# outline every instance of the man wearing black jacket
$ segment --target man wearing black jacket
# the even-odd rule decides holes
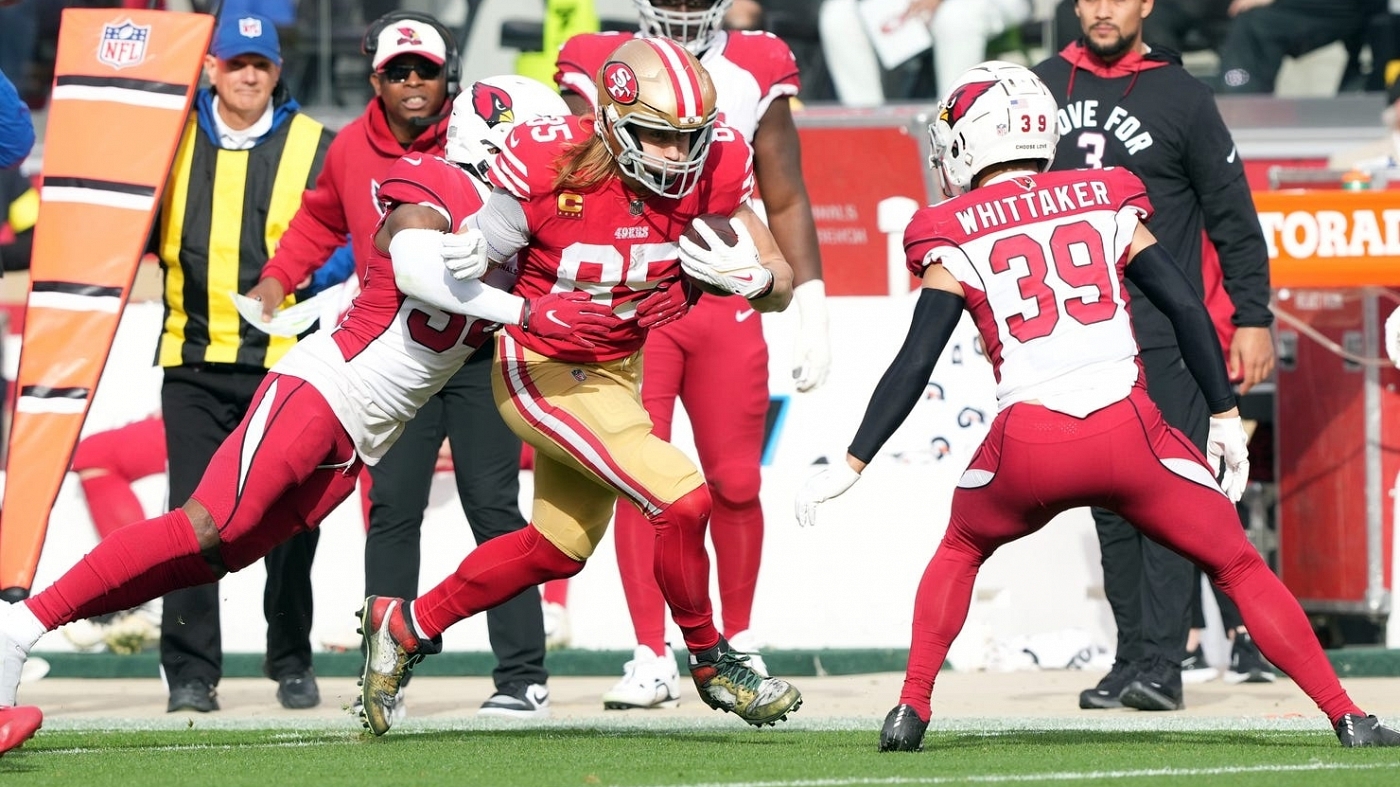
[[[1218,251],[1237,327],[1228,358],[1232,378],[1242,380],[1241,394],[1268,377],[1273,365],[1268,257],[1239,155],[1208,88],[1185,71],[1174,52],[1152,49],[1142,41],[1142,22],[1153,10],[1153,0],[1077,0],[1075,7],[1084,36],[1033,69],[1059,102],[1059,141],[1054,162],[1055,169],[1122,166],[1140,177],[1157,212],[1150,229],[1202,295],[1202,231]],[[1180,669],[1188,632],[1193,570],[1187,561],[1147,538],[1118,516],[1095,509],[1106,593],[1118,628],[1117,654],[1112,671],[1095,687],[1080,694],[1081,708],[1133,707],[1145,710],[1175,710],[1183,708]],[[1204,450],[1210,413],[1193,378],[1187,372],[1169,320],[1129,283],[1133,323],[1150,395],[1168,421]]]

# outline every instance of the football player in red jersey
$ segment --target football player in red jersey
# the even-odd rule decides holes
[[[363,697],[373,732],[386,730],[399,683],[407,668],[435,648],[431,641],[454,623],[513,596],[525,587],[577,574],[602,539],[618,498],[643,511],[655,542],[653,572],[690,651],[689,667],[702,699],[712,708],[733,712],[752,725],[773,724],[798,707],[802,696],[787,681],[763,676],[721,636],[712,617],[705,535],[712,503],[704,478],[683,452],[656,436],[638,393],[642,346],[649,328],[683,313],[686,303],[681,271],[706,287],[742,296],[756,310],[781,310],[792,300],[791,272],[770,233],[748,205],[752,185],[751,152],[742,138],[715,120],[715,90],[706,71],[691,53],[670,39],[648,38],[623,43],[599,72],[601,107],[596,117],[540,118],[515,127],[490,174],[497,189],[470,224],[482,232],[493,265],[516,259],[518,293],[528,299],[547,293],[582,293],[621,318],[606,336],[583,345],[572,336],[542,337],[510,326],[498,337],[494,389],[502,417],[536,451],[533,520],[525,530],[489,541],[471,553],[454,575],[408,604],[399,599],[370,597],[361,615],[368,648]],[[681,235],[703,214],[731,215],[738,242],[727,247],[703,221],[694,223],[708,249]],[[550,322],[555,315],[535,309],[528,324]]]
[[[1036,531],[1065,509],[1094,504],[1120,512],[1147,535],[1197,563],[1236,602],[1261,651],[1323,709],[1344,746],[1400,746],[1400,734],[1360,710],[1343,689],[1299,605],[1245,537],[1232,501],[1242,496],[1248,473],[1246,440],[1211,317],[1185,277],[1143,224],[1153,216],[1142,181],[1123,168],[1048,172],[1058,140],[1055,101],[1043,83],[1025,67],[992,61],[963,73],[930,126],[931,162],[950,200],[916,213],[904,235],[907,265],[924,282],[906,341],[877,387],[845,460],[810,479],[797,496],[798,522],[812,525],[818,503],[846,492],[911,410],[965,308],[976,322],[997,376],[999,414],[954,492],[949,526],[916,591],[912,646],[901,700],[885,720],[878,747],[883,751],[920,750],[929,718],[932,685],[952,642],[964,625],[978,568],[1001,545]],[[1180,431],[1167,425],[1147,394],[1128,313],[1126,281],[1131,279],[1171,321],[1186,364],[1214,413],[1205,457]],[[1217,485],[1215,467],[1224,462],[1223,480]]]
[[[761,643],[749,626],[761,562],[764,522],[760,496],[762,452],[769,404],[768,353],[761,322],[749,304],[739,298],[702,297],[688,318],[653,332],[646,345],[642,397],[660,438],[670,440],[676,400],[684,406],[713,502],[711,523],[724,635],[740,650],[753,651]],[[665,37],[681,42],[700,59],[717,85],[719,119],[752,143],[756,178],[771,231],[794,272],[794,301],[800,318],[793,372],[796,390],[809,391],[824,382],[830,364],[825,297],[816,231],[801,169],[800,145],[789,102],[801,87],[797,65],[789,46],[768,32],[721,31],[721,22],[733,0],[634,0],[640,17],[642,38]],[[605,707],[614,709],[672,707],[678,703],[679,682],[674,658],[666,645],[663,597],[650,571],[653,543],[651,528],[640,513],[625,506],[617,508],[615,540],[621,578],[638,644],[621,680],[603,696]],[[605,59],[618,45],[635,37],[629,33],[592,33],[572,37],[559,52],[555,79],[575,113],[592,112],[598,105],[599,91],[594,82]]]
[[[212,582],[263,557],[272,547],[317,524],[353,491],[360,468],[378,461],[390,448],[409,420],[501,323],[517,326],[520,338],[565,337],[582,347],[606,338],[620,321],[606,306],[575,292],[543,293],[526,299],[489,285],[509,287],[514,277],[508,266],[488,273],[480,233],[452,234],[483,201],[465,166],[479,172],[479,161],[449,145],[446,155],[463,159],[452,162],[416,152],[394,164],[380,194],[391,208],[370,256],[361,294],[339,326],[318,332],[299,343],[270,370],[243,421],[219,449],[190,500],[170,513],[117,529],[48,588],[21,603],[0,605],[0,753],[20,744],[42,720],[36,709],[15,706],[19,676],[30,649],[44,633],[75,619],[124,610],[181,588]],[[444,268],[487,276],[487,283],[450,277]],[[529,120],[521,99],[513,122]],[[664,290],[654,300],[664,306],[674,301]]]

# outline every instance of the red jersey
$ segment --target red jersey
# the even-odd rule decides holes
[[[518,253],[519,280],[513,292],[530,299],[552,292],[585,291],[597,302],[607,302],[623,321],[609,339],[587,349],[565,339],[548,339],[524,333],[516,325],[506,328],[519,343],[549,357],[565,361],[600,362],[625,357],[640,349],[647,331],[635,325],[635,303],[660,284],[681,278],[677,241],[693,218],[708,213],[731,215],[753,194],[752,148],[732,130],[718,123],[698,186],[683,198],[673,199],[633,192],[616,176],[585,192],[554,188],[558,160],[573,146],[587,142],[593,133],[592,118],[538,118],[515,127],[490,174],[492,182],[521,201],[530,240]]]
[[[263,268],[262,276],[276,278],[290,293],[350,237],[358,276],[363,279],[373,246],[372,236],[383,215],[378,191],[391,167],[406,154],[442,155],[451,103],[450,98],[441,111],[445,118],[421,134],[405,148],[390,131],[381,100],[373,98],[363,113],[343,128],[331,142],[314,188],[303,193],[301,205],[282,236],[275,252]]]
[[[751,143],[758,124],[773,100],[781,96],[795,96],[800,90],[800,76],[794,55],[784,42],[770,33],[761,31],[722,31],[699,59],[716,85],[719,120],[738,131]],[[596,110],[597,104],[596,77],[609,55],[623,44],[637,37],[635,33],[588,33],[571,37],[561,49],[556,62],[555,81],[560,87],[586,98]]]
[[[423,404],[441,388],[497,326],[479,319],[447,313],[403,294],[397,287],[391,258],[371,244],[362,289],[345,318],[332,331],[320,331],[297,344],[274,370],[309,381],[320,391],[354,440],[361,456],[371,465],[383,455]],[[416,154],[399,159],[387,172],[378,190],[385,213],[400,204],[420,204],[439,210],[455,232],[483,205],[485,186],[460,167],[435,156]],[[513,274],[496,268],[483,281],[506,290],[515,282]]]
[[[1081,417],[1127,396],[1139,378],[1138,349],[1129,320],[1128,295],[1122,274],[1136,225],[1153,214],[1142,182],[1125,168],[1098,170],[1073,170],[1034,175],[1002,175],[972,192],[917,212],[905,232],[904,245],[909,270],[921,276],[930,264],[942,264],[964,287],[967,308],[981,335],[998,382],[997,396],[1000,409],[1021,401],[1037,400],[1054,410]]]

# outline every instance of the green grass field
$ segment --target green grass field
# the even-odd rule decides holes
[[[513,787],[616,785],[673,787],[833,787],[848,785],[1056,784],[1221,785],[1368,787],[1400,783],[1400,754],[1393,750],[1344,750],[1320,721],[1156,720],[1092,724],[1033,720],[935,720],[920,754],[880,754],[875,751],[879,719],[799,721],[754,731],[725,718],[700,722],[548,723],[523,726],[475,721],[450,726],[410,720],[378,740],[353,728],[354,723],[257,727],[256,722],[176,724],[164,719],[149,724],[60,722],[46,727],[21,749],[0,758],[0,784],[99,787],[103,785],[483,785]]]

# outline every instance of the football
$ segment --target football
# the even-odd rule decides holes
[[[729,217],[719,214],[704,214],[695,219],[707,225],[725,246],[732,247],[738,243],[738,237],[731,226]],[[709,250],[710,246],[707,240],[694,226],[693,222],[685,228],[683,236],[703,249]]]

